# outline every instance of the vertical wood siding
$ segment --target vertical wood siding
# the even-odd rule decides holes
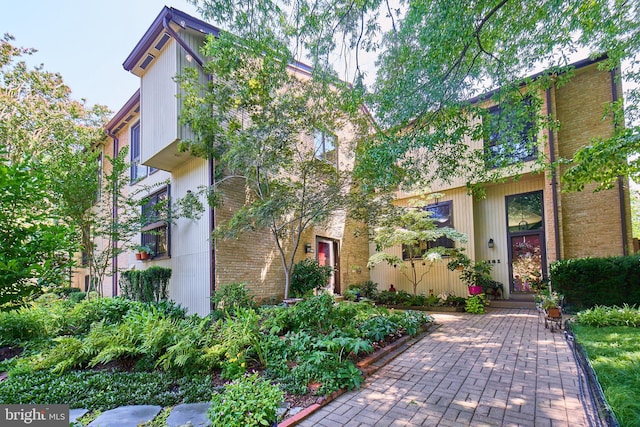
[[[209,231],[210,211],[207,207],[206,200],[201,199],[205,209],[200,219],[196,220],[185,218],[178,218],[171,227],[171,266],[173,270],[173,275],[169,292],[170,298],[184,306],[189,308],[189,312],[204,315],[210,313],[210,285],[209,280],[211,268],[209,244]],[[200,158],[193,158],[180,166],[173,174],[171,190],[174,201],[185,196],[189,190],[196,194],[199,186],[208,182],[208,161]]]
[[[173,79],[177,72],[177,44],[172,38],[167,44],[160,55],[153,61],[141,81],[141,142],[141,158],[142,164],[178,138],[177,130],[178,112],[176,101],[177,85]]]
[[[509,272],[508,256],[509,246],[507,234],[506,196],[542,190],[544,186],[544,177],[540,175],[528,175],[518,181],[487,187],[485,199],[474,201],[475,223],[475,248],[476,260],[489,260],[493,265],[492,276],[495,280],[502,283],[506,298],[508,296]],[[545,232],[553,232],[548,225],[549,218],[545,217]],[[488,248],[488,241],[491,237],[494,241],[494,248]],[[550,191],[542,191],[545,199],[551,197]]]
[[[417,294],[424,294],[450,292],[460,296],[467,296],[467,289],[460,279],[457,271],[449,271],[446,266],[448,259],[444,257],[442,261],[433,263],[425,262],[424,266],[419,261],[416,269],[419,276],[426,272],[427,273],[417,289]],[[452,200],[453,210],[453,227],[458,231],[466,234],[468,238],[468,243],[456,243],[456,247],[465,247],[465,253],[473,259],[475,251],[473,243],[475,232],[473,222],[473,216],[474,206],[472,198],[466,194],[465,188],[458,188],[442,192],[444,196],[440,201]],[[397,290],[402,290],[412,293],[413,288],[410,280],[402,274],[400,266],[395,267],[380,263],[370,270],[371,279],[378,284],[378,290],[387,290],[392,283]],[[401,247],[387,249],[387,253],[403,256]],[[397,204],[405,207],[410,199],[400,199]],[[370,244],[370,254],[375,253],[375,246]],[[409,263],[405,261],[405,266],[409,267]],[[408,274],[410,270],[405,270]]]

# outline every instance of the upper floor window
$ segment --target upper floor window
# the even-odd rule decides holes
[[[131,159],[130,163],[131,167],[131,182],[135,182],[156,171],[158,169],[145,166],[140,163],[141,155],[141,141],[140,124],[139,122],[131,128],[130,151],[130,155]]]
[[[333,164],[337,164],[337,150],[336,137],[333,135],[323,131],[315,130],[314,133],[314,149],[315,157]]]
[[[168,213],[170,209],[169,188],[167,187],[153,194],[148,197],[145,204],[142,207],[142,215],[145,220],[144,226],[142,227],[141,244],[150,248],[152,257],[169,255],[169,222]]]
[[[490,108],[486,117],[487,121],[485,128],[485,142],[484,140],[487,167],[494,168],[511,165],[518,162],[532,160],[537,157],[537,139],[535,133],[535,114],[531,111],[531,100],[525,100],[523,104],[524,108],[512,108],[500,105]]]
[[[404,260],[422,258],[426,252],[430,249],[438,247],[451,248],[455,247],[454,241],[446,236],[443,236],[434,240],[421,242],[416,245],[403,245],[402,251]],[[431,212],[431,219],[437,228],[453,228],[452,213],[452,201],[446,201],[428,205],[422,209]]]

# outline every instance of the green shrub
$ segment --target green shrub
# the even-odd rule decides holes
[[[361,294],[360,288],[354,285],[350,285],[350,287],[346,289],[343,293],[343,297],[348,301],[356,301]]]
[[[409,306],[413,297],[414,296],[404,291],[400,291],[392,292],[386,290],[384,291],[380,291],[377,296],[376,301],[381,304],[390,305],[402,305]]]
[[[155,307],[161,314],[167,317],[178,320],[186,318],[187,312],[186,308],[181,306],[173,300],[166,300],[155,303],[150,303],[150,307]]]
[[[208,412],[208,416],[214,426],[235,427],[268,426],[276,422],[276,411],[284,399],[284,395],[278,387],[259,377],[257,373],[236,379],[225,387],[224,391],[214,393],[211,402],[211,406]]]
[[[466,299],[465,307],[465,311],[469,313],[478,314],[482,314],[485,312],[486,298],[484,294],[474,295]]]
[[[0,346],[19,344],[22,341],[47,336],[47,326],[46,328],[47,317],[43,316],[42,311],[31,309],[33,308],[20,308],[20,310],[4,312],[0,312]]]
[[[58,287],[53,289],[52,292],[58,295],[65,296],[67,297],[72,294],[81,292],[81,289],[73,287],[67,287]]]
[[[255,308],[256,305],[253,296],[250,295],[248,291],[245,283],[232,283],[222,285],[214,293],[212,300],[213,300],[215,309],[233,315],[238,308]]]
[[[337,320],[334,316],[334,306],[335,302],[333,296],[327,293],[323,293],[317,296],[312,296],[298,303],[290,308],[289,317],[289,324],[287,329],[294,330],[301,330],[326,333],[330,330],[333,323]]]
[[[144,302],[159,302],[168,299],[167,289],[169,280],[172,274],[172,269],[158,266],[153,266],[143,270],[130,270],[122,272],[120,279],[120,288],[124,297],[132,300]]]
[[[398,329],[399,325],[391,320],[389,317],[381,316],[375,316],[364,321],[358,328],[362,337],[375,342],[384,340],[387,338]]]
[[[96,322],[103,321],[108,324],[114,324],[120,322],[125,315],[134,307],[140,308],[143,304],[120,297],[106,297],[104,298],[93,298],[90,300],[84,300],[75,305],[68,314],[69,318],[69,324],[72,330],[70,332],[82,334],[88,332],[92,324]]]
[[[589,308],[597,305],[612,306],[622,306],[623,304],[640,305],[640,255],[622,257],[570,259],[557,261],[551,264],[550,271],[551,282],[554,290],[564,294],[568,303],[579,308]]]
[[[71,303],[75,304],[85,299],[86,297],[86,292],[79,291],[81,292],[75,292],[71,293],[68,295],[68,299]]]
[[[304,259],[294,265],[291,280],[291,294],[295,297],[303,297],[308,295],[314,290],[320,290],[326,286],[333,271],[332,266],[320,266],[316,260],[310,259]]]
[[[182,402],[198,402],[207,401],[211,395],[211,376],[203,375],[176,378],[163,372],[149,372],[79,371],[57,374],[47,371],[37,371],[15,375],[11,375],[4,381],[0,383],[0,401],[6,404],[67,404],[72,407],[103,411],[126,405],[147,404],[165,406],[175,405]]]
[[[625,305],[622,307],[613,307],[597,306],[577,313],[576,317],[576,321],[581,324],[594,327],[623,326],[636,327],[640,327],[640,309],[633,306]]]
[[[375,299],[378,293],[378,284],[370,280],[358,284],[360,291],[362,297],[371,299]]]

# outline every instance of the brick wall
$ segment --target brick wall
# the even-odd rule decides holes
[[[216,258],[215,279],[216,287],[229,283],[240,282],[246,283],[251,293],[257,301],[267,301],[271,298],[282,299],[284,295],[285,278],[280,255],[276,247],[274,239],[269,230],[264,229],[242,233],[237,239],[220,240],[216,241]],[[248,196],[240,180],[234,180],[221,186],[224,195],[222,206],[216,209],[216,223],[228,220],[236,210],[240,208]]]
[[[593,193],[594,185],[588,185],[582,192],[558,193],[561,228],[560,232],[563,245],[562,258],[570,258],[592,256],[610,256],[623,254],[621,207],[618,188]],[[561,123],[557,143],[558,154],[564,158],[571,158],[578,148],[589,144],[592,138],[611,136],[614,129],[611,117],[603,118],[604,110],[608,102],[612,102],[612,82],[610,73],[597,70],[597,65],[591,65],[578,70],[574,78],[566,85],[556,89],[555,93],[557,117]],[[624,188],[626,209],[628,215],[628,188]],[[628,241],[631,241],[630,227],[628,227]],[[560,173],[567,169],[562,167]]]

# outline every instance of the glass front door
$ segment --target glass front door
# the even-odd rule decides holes
[[[530,292],[534,291],[533,284],[539,281],[543,274],[541,234],[530,234],[532,235],[511,236],[510,241],[511,258],[512,284],[511,290],[515,292]]]
[[[545,272],[545,266],[543,202],[543,192],[539,191],[506,196],[506,204],[508,224],[507,231],[509,245],[510,275],[510,292],[533,292],[535,284],[539,283]]]

